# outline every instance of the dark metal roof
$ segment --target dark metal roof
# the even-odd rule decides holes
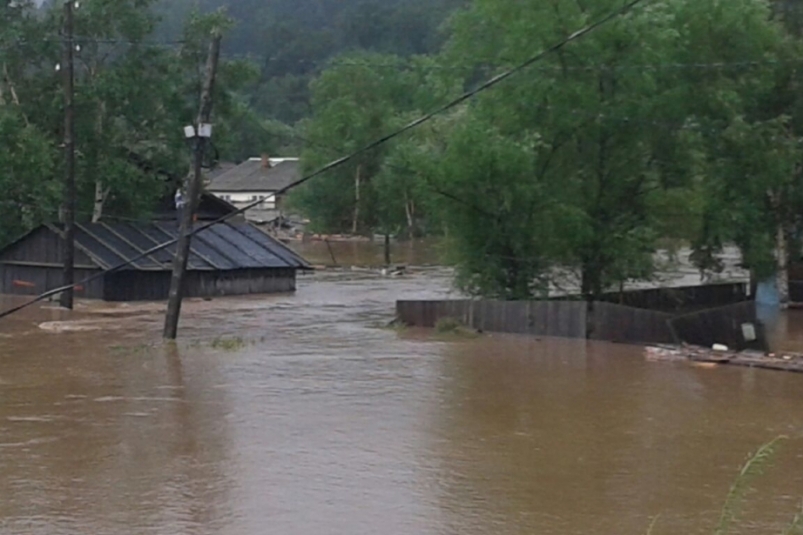
[[[249,223],[221,223],[206,229],[192,237],[188,270],[217,270],[222,271],[242,269],[287,268],[309,269],[310,265],[305,260],[279,241]],[[103,269],[110,269],[139,256],[158,245],[176,239],[178,235],[178,225],[174,222],[132,223],[100,223],[76,224],[76,245]],[[122,269],[135,270],[164,271],[172,269],[172,260],[176,249],[175,244],[162,250],[139,259]]]
[[[213,178],[207,189],[212,192],[230,192],[251,191],[268,193],[282,190],[297,181],[300,177],[300,163],[295,160],[285,160],[271,167],[263,167],[261,159],[254,159],[242,163],[236,167]]]

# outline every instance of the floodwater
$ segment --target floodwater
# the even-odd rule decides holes
[[[159,305],[84,304],[72,315],[43,307],[0,322],[0,534],[316,535],[515,535],[644,535],[657,515],[652,534],[711,534],[730,485],[748,453],[780,434],[790,437],[763,476],[755,481],[736,533],[775,534],[798,512],[803,494],[803,378],[795,374],[646,362],[639,348],[592,343],[499,336],[461,338],[383,328],[397,298],[436,298],[448,293],[448,276],[438,271],[425,271],[398,278],[332,274],[303,277],[297,295],[186,302],[179,345],[166,347],[159,341],[162,317]],[[795,339],[801,339],[801,316],[783,323]]]
[[[312,240],[303,242],[293,242],[292,247],[305,258],[315,265],[338,266],[381,266],[385,264],[384,249],[384,244],[382,240],[367,241],[363,240],[337,241]],[[442,265],[447,258],[447,254],[443,245],[437,237],[424,239],[403,241],[392,241],[390,249],[392,264],[421,266],[426,265]]]
[[[709,274],[709,278],[703,280],[698,269],[693,267],[690,260],[691,249],[681,248],[673,252],[661,251],[655,256],[657,272],[652,280],[643,282],[628,282],[626,288],[639,289],[661,286],[670,287],[695,286],[705,282],[749,282],[749,273],[741,268],[741,255],[736,247],[726,247],[720,257],[723,269],[721,273]],[[384,245],[382,241],[332,241],[316,240],[303,242],[292,242],[291,246],[314,265],[346,268],[384,265]],[[393,265],[434,266],[447,264],[449,257],[443,241],[434,237],[410,241],[391,242],[391,260]],[[571,273],[553,273],[554,281],[552,287],[553,295],[579,292],[579,286],[576,275]]]

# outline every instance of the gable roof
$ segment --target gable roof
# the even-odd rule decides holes
[[[272,167],[263,167],[261,159],[251,159],[213,178],[207,189],[213,192],[230,192],[251,191],[274,192],[285,189],[300,178],[300,162],[296,159],[277,159]]]
[[[208,180],[212,180],[225,173],[237,167],[237,164],[233,162],[218,162],[213,168],[206,171],[205,176]]]
[[[281,242],[249,223],[221,223],[208,228],[193,236],[187,270],[215,271],[226,271],[242,269],[310,269],[311,265]],[[141,255],[146,251],[178,237],[178,226],[174,223],[161,222],[143,223],[100,223],[76,223],[75,242],[77,247],[86,254],[102,269],[110,269]],[[159,271],[171,270],[176,248],[175,244],[137,260],[120,270],[136,270]]]
[[[200,221],[212,221],[231,214],[237,211],[237,208],[226,201],[208,192],[202,192],[196,214],[196,219]],[[178,216],[178,212],[175,205],[174,195],[170,194],[160,199],[155,206],[152,219],[159,220],[176,220]]]

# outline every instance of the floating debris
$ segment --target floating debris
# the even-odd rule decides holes
[[[712,368],[721,365],[730,365],[763,369],[803,373],[803,354],[786,354],[779,357],[771,353],[767,354],[755,351],[744,351],[740,352],[717,348],[716,346],[711,349],[693,346],[681,346],[657,345],[645,347],[645,359],[649,361],[687,361],[698,367]]]

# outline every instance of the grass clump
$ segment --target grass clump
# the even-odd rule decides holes
[[[479,332],[467,326],[458,319],[449,317],[445,317],[438,320],[435,326],[436,332],[441,335],[457,336],[470,338],[479,336]]]
[[[778,451],[781,442],[788,438],[784,436],[779,436],[759,448],[745,463],[731,486],[721,511],[718,523],[713,533],[715,535],[727,535],[736,523],[742,510],[745,501],[755,478],[763,474],[766,467],[772,462]],[[803,512],[796,514],[781,535],[803,535]],[[652,534],[658,517],[655,517],[647,533]]]
[[[246,345],[244,340],[240,337],[224,338],[226,337],[219,337],[212,340],[210,345],[214,349],[226,351],[236,351],[243,348]]]
[[[438,320],[436,324],[435,328],[437,332],[443,334],[450,333],[454,333],[461,329],[465,327],[462,322],[454,318],[449,317],[445,317]]]
[[[776,455],[780,444],[786,437],[780,436],[759,448],[756,453],[752,455],[744,465],[730,489],[721,513],[719,522],[713,535],[726,535],[730,530],[731,526],[735,523],[742,508],[753,480],[762,474],[766,466],[770,464]]]

